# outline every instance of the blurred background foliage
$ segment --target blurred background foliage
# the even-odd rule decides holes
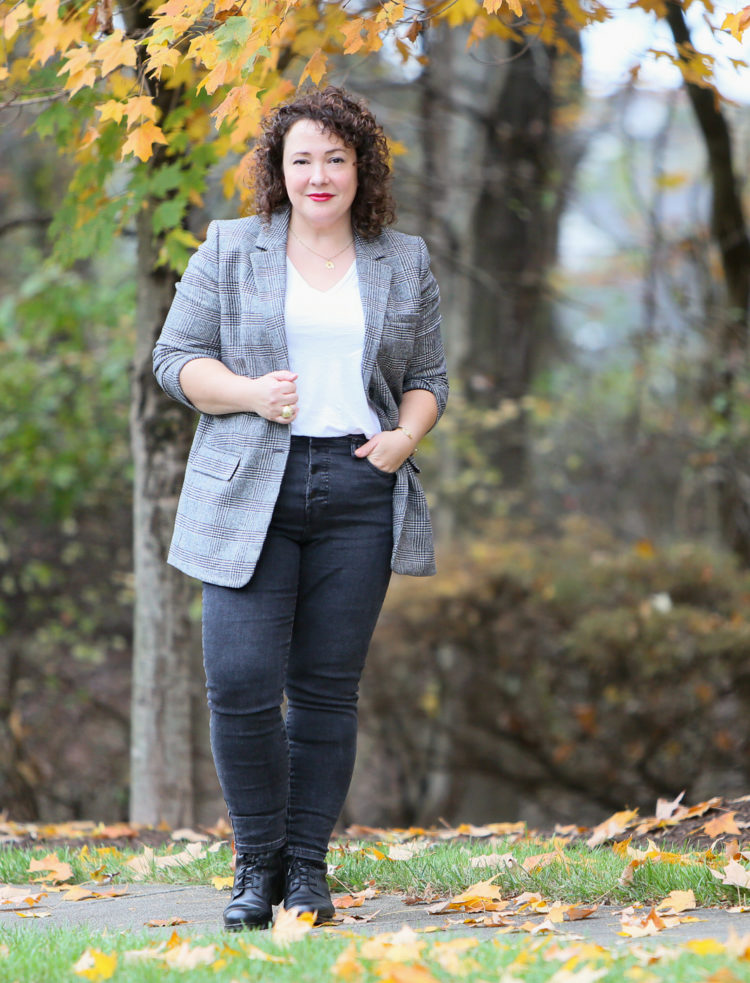
[[[428,581],[395,578],[363,682],[360,757],[344,820],[371,824],[503,819],[588,821],[625,804],[648,807],[658,795],[744,793],[750,783],[750,573],[724,533],[720,485],[727,454],[747,459],[750,383],[743,365],[734,374],[730,414],[715,381],[724,357],[719,340],[727,315],[719,257],[711,235],[705,153],[683,89],[651,92],[631,87],[604,98],[582,90],[579,80],[557,76],[550,125],[557,142],[521,190],[498,178],[493,219],[509,258],[524,249],[504,216],[538,208],[553,216],[544,259],[529,259],[544,276],[528,285],[537,302],[532,323],[494,288],[521,276],[508,263],[483,281],[460,282],[454,203],[448,194],[426,214],[421,188],[430,183],[430,77],[405,88],[389,68],[345,80],[368,97],[390,134],[411,148],[395,162],[401,228],[426,234],[443,290],[454,393],[442,426],[425,441],[419,455],[439,537],[440,574]],[[51,260],[46,231],[69,173],[20,115],[0,133],[0,462],[0,807],[17,819],[127,817],[132,585],[131,467],[128,434],[129,375],[134,332],[135,256],[128,235],[64,270]],[[750,111],[746,106],[727,107],[738,175],[749,173]],[[199,235],[210,217],[234,214],[216,182],[192,222]],[[472,304],[490,282],[483,304],[498,335],[471,335]],[[520,321],[533,353],[517,371],[503,373],[520,349],[506,327]],[[465,234],[481,251],[491,233],[468,223]]]

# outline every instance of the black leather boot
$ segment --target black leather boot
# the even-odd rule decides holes
[[[272,906],[280,903],[284,895],[284,860],[281,850],[272,853],[258,854],[241,854],[237,856],[232,898],[223,914],[225,928],[231,931],[238,931],[247,928],[267,928],[271,922],[273,917]]]
[[[318,862],[295,856],[286,856],[286,886],[283,906],[287,910],[295,909],[299,912],[316,912],[316,924],[332,918],[335,910],[331,898],[326,878],[327,864],[323,862]]]

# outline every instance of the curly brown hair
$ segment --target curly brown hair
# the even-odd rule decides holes
[[[388,145],[382,129],[366,106],[340,87],[329,86],[323,90],[314,90],[297,97],[292,102],[279,106],[262,120],[262,133],[253,152],[252,180],[257,214],[268,222],[275,210],[289,202],[283,175],[283,153],[285,137],[293,125],[300,120],[317,121],[325,131],[340,138],[356,152],[358,185],[351,211],[352,227],[365,238],[373,238],[395,220],[395,208],[390,189],[391,174]]]

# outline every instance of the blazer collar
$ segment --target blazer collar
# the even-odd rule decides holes
[[[265,251],[285,250],[287,241],[291,210],[288,206],[272,213],[270,222],[266,223],[261,221],[260,230],[255,243],[255,248]]]

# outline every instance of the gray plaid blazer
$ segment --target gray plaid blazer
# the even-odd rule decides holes
[[[200,357],[218,358],[237,374],[256,377],[289,367],[284,324],[286,245],[290,212],[288,208],[275,212],[269,225],[257,218],[211,222],[206,239],[188,263],[154,351],[154,372],[165,393],[195,409],[179,385],[179,372],[189,360]],[[210,583],[234,587],[245,585],[252,576],[274,508],[289,451],[290,428],[250,412],[224,415],[201,415],[189,457],[168,562],[187,574]],[[398,425],[398,406],[405,391],[424,388],[434,394],[441,415],[449,392],[439,325],[439,290],[431,271],[423,239],[388,230],[370,241],[355,235],[356,259],[366,326],[362,369],[363,385],[385,431]],[[436,572],[430,518],[414,461],[410,457],[399,469],[394,489],[392,570],[402,574],[427,575]]]

